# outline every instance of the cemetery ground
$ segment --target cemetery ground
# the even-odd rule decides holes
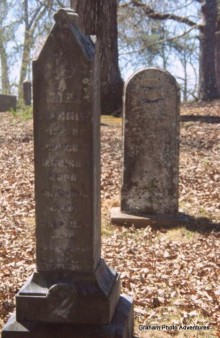
[[[102,144],[101,154],[102,158],[101,195],[102,213],[102,245],[103,255],[108,265],[114,267],[121,275],[122,291],[134,297],[135,303],[135,337],[220,337],[220,205],[220,102],[182,105],[181,110],[181,122],[179,204],[180,211],[191,216],[189,224],[163,228],[146,227],[138,229],[110,226],[110,208],[119,205],[122,159],[122,141],[121,119],[103,116],[101,128]],[[32,120],[25,114],[0,113],[0,184],[0,209],[0,323],[1,328],[15,306],[15,295],[34,270],[35,251],[34,228],[34,193]],[[208,325],[211,329],[200,331],[169,330],[165,331],[140,331],[138,325],[159,326],[157,325]]]

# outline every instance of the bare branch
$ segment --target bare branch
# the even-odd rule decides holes
[[[188,30],[177,36],[175,36],[173,37],[160,40],[150,45],[147,46],[150,47],[151,47],[158,44],[166,42],[170,42],[176,40],[185,36],[190,32],[195,29],[199,28],[199,25],[196,25],[192,27]]]
[[[191,20],[186,17],[180,16],[170,13],[163,13],[157,12],[149,6],[143,3],[139,0],[131,0],[131,4],[133,4],[133,6],[141,8],[144,12],[146,16],[155,20],[172,20],[183,23],[191,27],[195,27],[196,25],[199,29],[201,25],[197,25],[196,22],[195,22]]]
[[[43,7],[42,3],[34,12],[31,19],[30,20],[29,24],[27,28],[29,29],[27,30],[30,30],[32,26],[36,20],[36,19],[41,11],[41,10]]]
[[[147,48],[153,47],[153,46],[167,42],[170,42],[178,39],[183,37],[189,33],[191,31],[199,27],[197,26],[199,25],[195,25],[188,30],[177,36],[169,38],[166,38],[150,44],[147,44],[146,47],[140,48],[139,50],[124,52],[125,53],[120,53],[120,55],[124,55],[136,53],[138,52],[139,53],[143,51]]]

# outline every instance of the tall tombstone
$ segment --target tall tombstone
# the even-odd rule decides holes
[[[133,301],[127,296],[120,296],[119,275],[112,269],[108,267],[100,255],[101,244],[100,225],[100,140],[99,127],[100,123],[99,100],[99,70],[94,45],[90,37],[84,36],[78,28],[76,13],[68,9],[61,9],[55,16],[55,24],[38,58],[34,63],[33,68],[34,130],[36,223],[36,250],[37,270],[16,296],[16,317],[12,316],[3,331],[2,338],[26,337],[35,338],[117,338],[131,338],[133,329]]]
[[[121,208],[112,208],[112,223],[122,223],[142,225],[146,224],[157,223],[175,222],[178,214],[179,139],[179,89],[174,77],[167,72],[156,68],[148,68],[134,74],[129,80],[125,88],[124,107],[124,148],[123,179],[121,193]]]

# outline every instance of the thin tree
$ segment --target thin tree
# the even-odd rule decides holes
[[[12,32],[8,26],[9,25],[4,25],[4,21],[8,14],[9,9],[9,5],[6,0],[2,0],[0,4],[0,55],[1,75],[1,90],[3,94],[10,94],[10,90],[9,71],[8,60],[8,56],[6,48],[7,43],[10,39],[12,34]]]
[[[21,100],[22,98],[22,89],[23,83],[27,75],[28,66],[29,66],[31,57],[30,53],[34,43],[36,30],[38,29],[42,18],[47,14],[47,17],[52,9],[53,1],[48,0],[43,2],[39,1],[36,2],[36,6],[33,8],[30,0],[23,0],[23,6],[22,19],[24,23],[24,38],[23,42],[21,67],[20,71],[18,91],[18,95]]]

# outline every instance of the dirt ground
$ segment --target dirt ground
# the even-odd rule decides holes
[[[110,225],[110,208],[120,204],[120,194],[122,159],[122,122],[120,118],[102,117],[101,136],[101,154],[102,166],[101,189],[102,217],[102,246],[103,256],[108,264],[116,269],[121,275],[121,284],[122,292],[134,297],[135,337],[220,337],[220,177],[220,101],[207,104],[193,104],[183,105],[181,109],[181,123],[179,205],[179,210],[191,216],[192,222],[186,226],[156,229],[149,226],[141,229],[119,227]],[[35,207],[34,203],[33,146],[32,120],[6,113],[0,113],[0,179],[1,183],[0,208],[0,326],[4,324],[15,305],[15,294],[35,269],[35,243],[34,234],[35,222],[34,217]],[[208,330],[188,329],[183,325],[206,326]]]

